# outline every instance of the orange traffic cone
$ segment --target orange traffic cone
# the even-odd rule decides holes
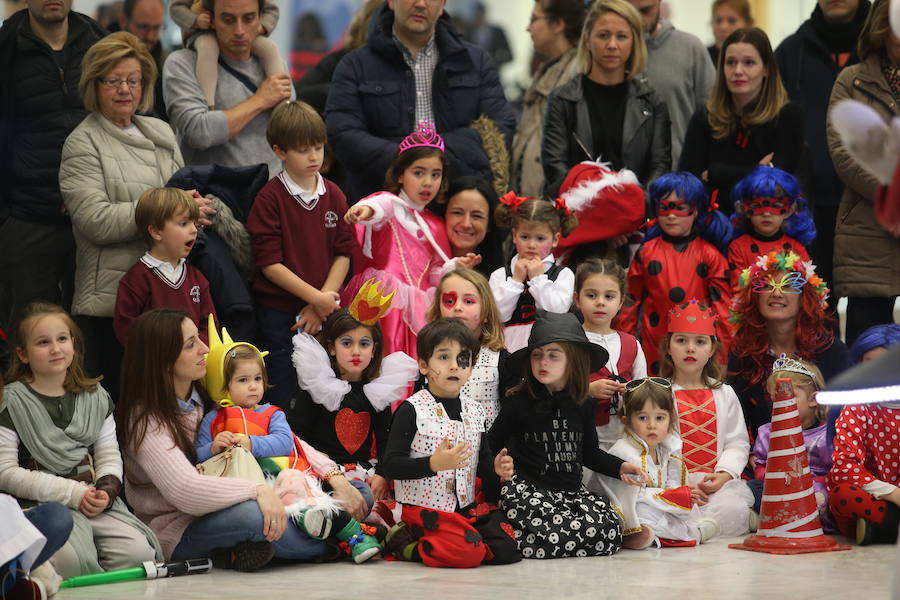
[[[778,379],[776,386],[776,397],[773,405],[772,428],[758,532],[738,544],[729,544],[730,548],[777,554],[793,554],[848,550],[850,546],[840,545],[831,537],[823,534],[812,484],[812,480],[796,402],[789,379]]]

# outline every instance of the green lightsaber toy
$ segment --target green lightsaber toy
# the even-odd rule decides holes
[[[72,577],[62,582],[61,588],[86,586],[142,579],[154,579],[184,575],[206,573],[212,568],[212,560],[208,559],[191,559],[183,561],[165,562],[158,563],[148,560],[138,567]]]

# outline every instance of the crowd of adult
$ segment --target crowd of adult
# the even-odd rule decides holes
[[[116,393],[123,352],[111,322],[119,280],[146,250],[134,223],[135,204],[145,190],[165,186],[182,167],[220,166],[232,177],[245,167],[264,163],[271,178],[282,168],[265,134],[273,106],[294,97],[307,98],[326,118],[330,168],[343,173],[341,183],[350,204],[383,188],[386,171],[400,141],[422,121],[432,122],[445,142],[451,180],[441,212],[453,257],[480,256],[476,269],[487,275],[508,263],[507,232],[494,224],[493,213],[506,189],[554,199],[568,172],[580,162],[599,160],[633,172],[643,188],[674,168],[695,174],[726,212],[731,212],[731,187],[761,164],[796,174],[813,209],[819,236],[810,253],[839,296],[848,297],[846,340],[850,343],[870,325],[891,322],[895,298],[900,292],[900,240],[877,223],[872,207],[877,181],[855,162],[827,122],[828,106],[849,97],[871,105],[887,119],[900,113],[900,42],[888,32],[888,0],[819,0],[809,20],[774,50],[765,31],[754,27],[747,0],[717,0],[711,4],[716,44],[710,48],[660,16],[660,0],[535,0],[528,27],[535,51],[546,57],[525,94],[518,125],[490,53],[466,41],[454,28],[444,0],[369,0],[354,22],[348,43],[295,84],[286,72],[268,76],[252,50],[265,0],[205,0],[220,55],[214,105],[210,105],[197,82],[195,50],[180,48],[161,62],[159,35],[163,17],[161,0],[127,0],[119,32],[109,34],[90,18],[71,10],[71,0],[27,0],[27,7],[3,22],[0,34],[0,158],[0,327],[8,329],[23,306],[40,299],[68,307],[86,333],[88,372],[105,376],[104,386]],[[157,533],[168,557],[193,556],[212,547],[215,531],[242,523],[246,532],[229,543],[275,541],[275,556],[301,560],[322,554],[323,546],[286,526],[282,506],[268,487],[223,478],[213,487],[193,469],[194,443],[183,431],[196,431],[205,398],[191,383],[201,378],[204,349],[195,325],[180,312],[158,312],[137,322],[123,360],[143,376],[121,383],[128,402],[120,405],[129,502]],[[828,321],[831,315],[811,285],[800,294],[738,292],[742,321],[730,352],[732,383],[754,428],[769,419],[763,382],[775,356],[783,352],[812,361],[827,378],[847,367],[847,350]],[[200,225],[242,231],[249,201],[207,197],[208,190],[190,190],[201,211]],[[352,506],[365,510],[359,493],[337,476],[332,488]],[[312,467],[330,474],[330,463]],[[167,400],[181,398],[177,412]]]

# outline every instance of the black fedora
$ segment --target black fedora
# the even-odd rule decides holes
[[[581,345],[590,355],[590,368],[592,373],[605,366],[608,360],[608,352],[601,346],[591,343],[587,338],[581,325],[575,315],[568,313],[555,313],[538,310],[536,319],[529,336],[528,345],[512,354],[509,358],[507,364],[512,373],[524,373],[525,366],[529,361],[531,350],[551,343],[566,342]]]

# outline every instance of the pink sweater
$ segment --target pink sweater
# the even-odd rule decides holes
[[[137,516],[152,529],[160,541],[165,557],[169,559],[189,524],[196,518],[257,497],[257,483],[244,480],[203,476],[176,445],[169,432],[150,421],[143,442],[136,452],[125,454],[126,468],[125,488],[128,500]],[[304,443],[304,449],[314,471],[321,475],[336,467],[335,462]],[[196,431],[203,414],[201,410],[181,414],[188,431]]]

